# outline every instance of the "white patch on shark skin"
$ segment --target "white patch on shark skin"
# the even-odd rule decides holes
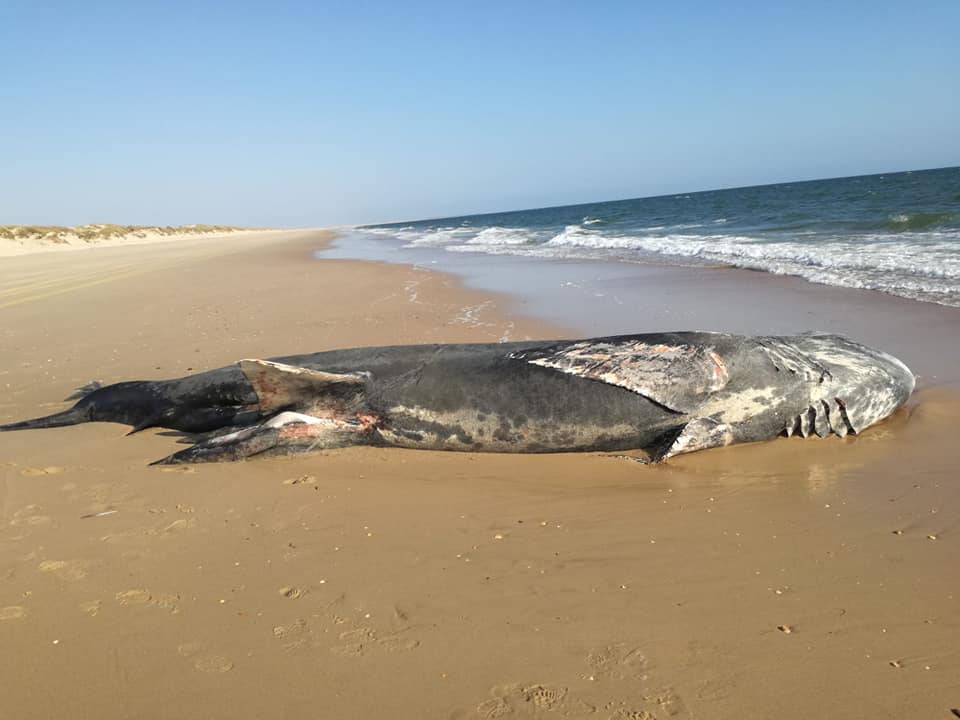
[[[696,408],[700,398],[720,390],[728,384],[729,376],[726,364],[713,347],[683,344],[650,344],[635,340],[617,342],[584,341],[572,344],[553,351],[523,351],[512,353],[509,357],[542,367],[620,387],[644,396],[676,412],[690,412]]]
[[[402,405],[393,405],[388,412],[388,416],[405,416],[410,417],[427,422],[442,422],[440,414],[422,407],[413,407]],[[451,414],[444,414],[449,418]]]
[[[745,422],[762,413],[768,411],[771,404],[780,397],[780,391],[773,386],[762,388],[749,388],[733,393],[723,393],[709,397],[696,414],[708,417],[716,417],[725,424],[730,425]]]
[[[251,428],[243,428],[243,429],[227,434],[218,436],[209,440],[209,444],[216,445],[227,444],[239,439],[239,438],[248,436],[251,432]]]
[[[337,425],[336,421],[325,418],[320,418],[296,412],[288,411],[279,414],[257,425],[248,427],[211,439],[208,443],[217,445],[228,444],[247,437],[253,433],[268,428],[275,429],[295,423],[314,425],[318,424]]]
[[[421,407],[413,407],[402,405],[393,405],[386,414],[391,420],[390,424],[378,428],[379,435],[389,444],[394,446],[430,449],[446,448],[444,449],[467,450],[468,446],[455,434],[442,435],[417,427],[416,437],[402,431],[405,419],[420,422],[434,424],[442,428],[448,428],[452,425],[460,425],[460,417],[450,413],[441,413]]]
[[[293,423],[316,424],[335,424],[335,421],[327,418],[321,418],[297,412],[288,411],[280,413],[266,421],[263,426],[269,428],[279,428],[285,425]]]

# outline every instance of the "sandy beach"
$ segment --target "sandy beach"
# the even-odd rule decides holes
[[[884,306],[889,322],[871,321],[867,340],[900,353],[899,325],[923,326],[941,342],[906,348],[925,359],[925,381],[905,410],[858,437],[776,441],[698,453],[652,468],[602,455],[487,455],[356,448],[298,457],[185,467],[147,467],[176,448],[174,433],[150,430],[128,437],[123,426],[99,424],[0,435],[0,670],[5,678],[0,719],[67,718],[595,718],[599,719],[948,718],[960,704],[960,498],[955,447],[960,408],[953,333],[957,313],[899,301]],[[51,412],[86,382],[175,377],[239,360],[359,345],[570,337],[576,329],[522,314],[523,304],[509,296],[465,287],[453,276],[402,265],[312,258],[331,237],[327,231],[286,231],[3,258],[0,267],[0,423]],[[835,295],[754,273],[759,298],[793,288],[813,319],[836,312]],[[691,281],[703,304],[736,295],[741,276],[716,270],[707,286]],[[771,333],[765,306],[752,302],[739,310],[738,328]]]

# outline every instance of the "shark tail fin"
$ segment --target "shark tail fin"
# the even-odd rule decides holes
[[[0,424],[0,432],[31,429],[40,429],[67,426],[91,421],[91,409],[89,405],[83,403],[79,403],[69,409],[46,416],[7,424]],[[64,400],[70,401],[74,400],[81,401],[104,386],[98,381],[92,381],[78,389]]]
[[[90,421],[89,408],[79,408],[75,406],[67,410],[42,417],[8,424],[0,425],[0,432],[20,430],[49,428],[67,426]]]

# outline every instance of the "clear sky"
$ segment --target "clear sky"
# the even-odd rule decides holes
[[[113,222],[143,224],[218,223],[281,226],[311,226],[407,219],[616,199],[711,188],[960,164],[960,4],[957,0],[853,1],[499,2],[154,1],[0,1],[0,224]]]

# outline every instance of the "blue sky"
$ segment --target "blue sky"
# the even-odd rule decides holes
[[[960,164],[960,53],[957,48],[960,6],[956,0],[901,2],[463,2],[49,2],[6,0],[0,7],[0,224],[112,222],[148,224],[203,222],[280,226],[312,226],[420,218],[634,197],[711,188]]]

